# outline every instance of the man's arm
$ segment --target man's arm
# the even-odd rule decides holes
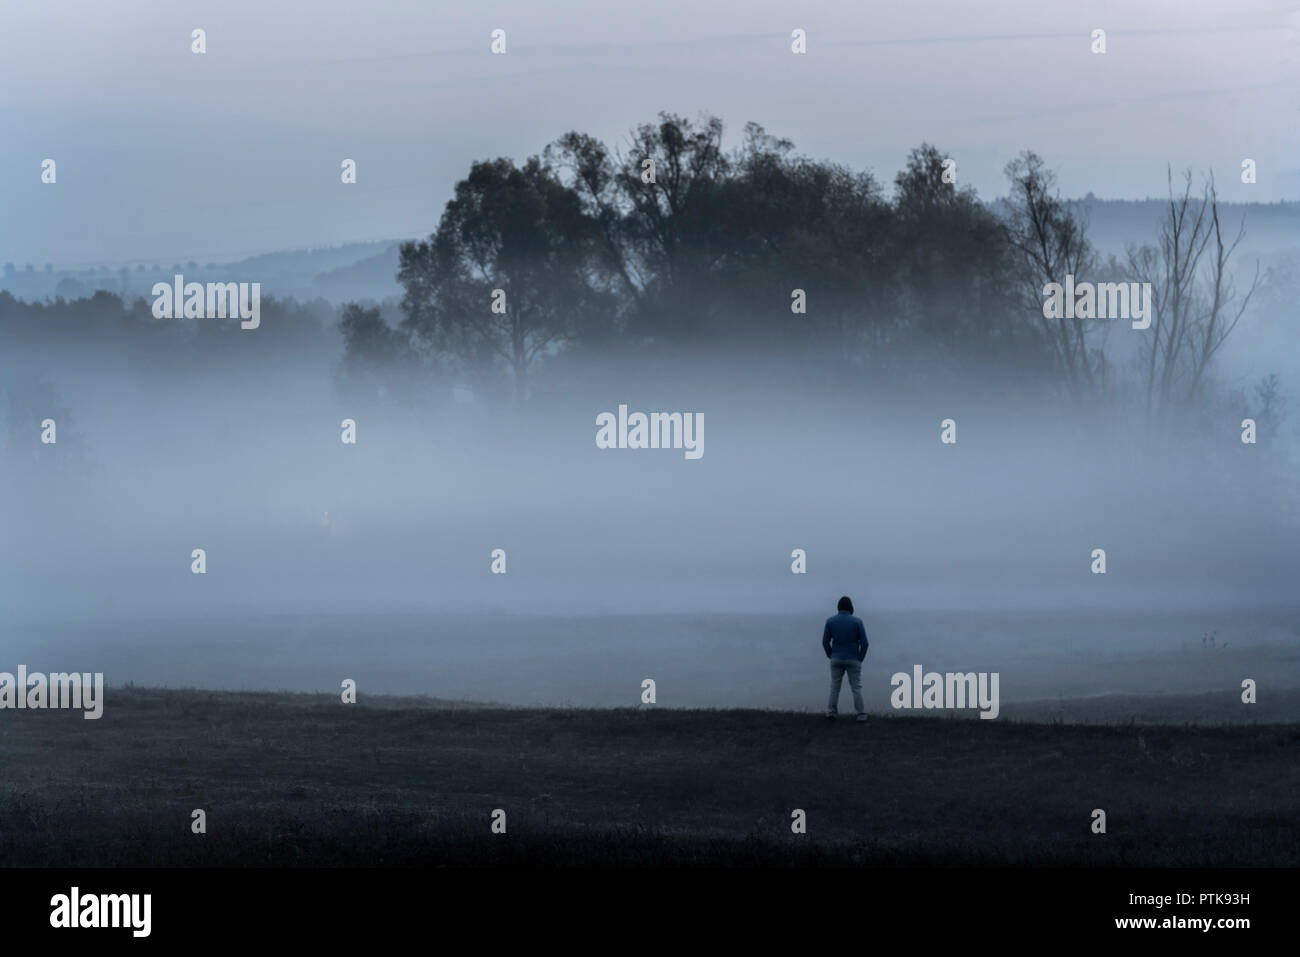
[[[865,660],[869,645],[869,643],[864,625],[860,621],[859,626],[859,649],[859,661]]]
[[[822,639],[822,644],[825,654],[828,659],[831,657],[831,633],[829,619],[825,624]]]

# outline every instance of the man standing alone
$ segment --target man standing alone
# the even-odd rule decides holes
[[[838,613],[826,620],[821,644],[830,661],[831,679],[830,694],[825,717],[832,720],[836,717],[843,676],[847,673],[854,701],[856,720],[863,721],[867,719],[861,689],[861,667],[867,653],[868,641],[863,622],[853,614],[853,605],[850,597],[844,596],[837,602]]]

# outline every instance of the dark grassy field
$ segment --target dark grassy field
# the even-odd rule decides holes
[[[1294,724],[1215,726],[1109,725],[878,715],[863,723],[778,711],[507,709],[374,696],[349,707],[328,696],[113,688],[102,720],[84,721],[78,711],[0,712],[0,861],[9,866],[115,866],[808,865],[1294,866],[1300,862],[1300,728]],[[1092,809],[1106,809],[1109,834],[1090,833]],[[191,834],[191,810],[207,812],[207,834]],[[807,834],[791,834],[791,810],[807,812]],[[507,811],[507,834],[489,832],[496,807]]]

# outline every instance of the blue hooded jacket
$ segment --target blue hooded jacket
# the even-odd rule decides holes
[[[864,625],[861,619],[846,611],[842,611],[826,620],[822,640],[822,645],[827,657],[844,660],[856,659],[863,662],[867,653],[868,641]]]

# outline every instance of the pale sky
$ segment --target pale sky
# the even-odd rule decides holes
[[[1133,199],[1164,194],[1166,164],[1214,171],[1226,201],[1300,200],[1300,4],[1286,0],[1120,0],[1113,2],[899,0],[656,0],[652,2],[340,0],[131,0],[127,2],[0,2],[0,261],[71,266],[236,259],[259,252],[428,235],[471,160],[503,155],[521,159],[575,127],[612,142],[661,111],[722,116],[733,141],[748,119],[792,140],[807,154],[870,169],[889,183],[910,148],[928,139],[958,161],[959,179],[989,199],[1003,192],[1002,166],[1022,149],[1034,148],[1056,169],[1064,194]],[[1257,160],[1258,183],[1244,186],[1238,177],[1243,158]],[[338,182],[343,158],[358,161],[358,184]],[[490,32],[507,31],[507,55],[490,54]],[[790,33],[807,30],[808,54],[791,54]],[[44,158],[57,160],[57,184],[39,182]],[[207,53],[190,53],[192,29],[207,30]],[[1092,30],[1106,30],[1107,53],[1090,52]]]

